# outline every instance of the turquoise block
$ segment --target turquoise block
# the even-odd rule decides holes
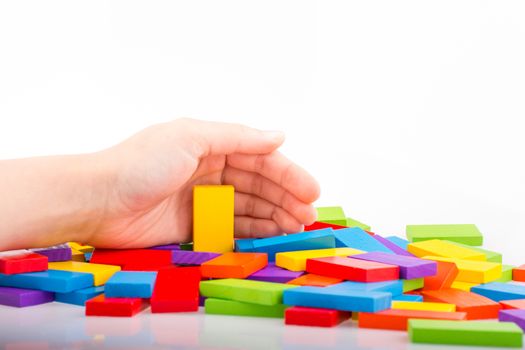
[[[88,273],[71,272],[67,271],[51,270],[36,272],[8,275],[4,274],[0,274],[0,286],[23,288],[40,290],[61,293],[65,293],[93,286],[94,282],[93,275]]]
[[[152,294],[156,278],[157,273],[155,272],[118,271],[107,282],[105,286],[105,296],[109,298],[115,297],[144,298],[150,298]]]
[[[97,286],[81,289],[67,293],[55,293],[55,301],[64,303],[77,305],[84,306],[86,301],[93,298],[98,295],[104,293],[104,286]]]
[[[481,295],[498,302],[504,300],[525,299],[525,286],[516,284],[496,282],[492,282],[490,283],[482,284],[471,288],[471,292]]]
[[[336,288],[318,287],[314,287],[306,286],[285,290],[283,294],[283,304],[288,305],[311,307],[335,309],[337,310],[363,312],[376,312],[390,308],[391,304],[391,293],[382,292],[359,290],[341,290]]]
[[[391,281],[377,282],[368,283],[349,281],[347,281],[325,287],[323,288],[328,289],[337,290],[342,292],[347,291],[379,292],[385,292],[389,293],[394,296],[397,295],[401,295],[403,292],[403,284],[402,280],[395,280]]]
[[[235,251],[238,252],[253,252],[255,248],[254,248],[253,244],[254,238],[249,238],[245,239],[236,239],[235,242]]]
[[[389,236],[385,238],[395,244],[401,248],[405,250],[407,250],[408,242],[409,244],[408,240],[406,240],[397,236]]]
[[[336,241],[336,247],[349,247],[361,250],[368,252],[382,252],[394,254],[391,250],[375,239],[366,232],[360,228],[355,227],[353,228],[348,228],[336,230],[333,231]]]
[[[421,295],[409,294],[402,294],[400,295],[396,295],[392,297],[392,300],[395,301],[404,301],[417,302],[421,302],[423,301],[423,297]]]

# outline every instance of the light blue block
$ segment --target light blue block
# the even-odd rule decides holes
[[[71,272],[67,271],[51,270],[36,272],[9,275],[5,274],[0,274],[0,286],[4,286],[13,287],[33,289],[61,293],[65,293],[93,286],[94,282],[93,275],[88,273]]]
[[[253,245],[253,241],[257,239],[250,238],[246,238],[248,239],[236,239],[235,242],[235,251],[238,252],[254,252],[255,249]]]
[[[334,288],[320,287],[313,287],[307,286],[288,289],[283,292],[283,304],[288,305],[311,307],[335,309],[338,310],[362,312],[376,312],[390,308],[391,304],[391,294],[384,292],[357,290],[339,290]]]
[[[401,238],[397,236],[390,236],[385,238],[395,244],[401,248],[405,250],[407,250],[408,242],[409,244],[408,240]]]
[[[385,292],[389,293],[394,296],[403,294],[403,284],[402,280],[394,280],[392,281],[374,282],[368,283],[349,281],[344,282],[328,286],[322,288],[336,290],[341,292],[350,291],[377,292]]]
[[[104,286],[94,286],[96,287],[91,287],[74,291],[67,293],[55,293],[55,301],[65,303],[77,305],[84,306],[86,301],[95,297],[100,294],[104,293]]]
[[[127,297],[146,298],[150,298],[152,294],[157,274],[156,272],[147,272],[125,271],[118,271],[106,282],[105,289],[105,296],[110,298],[113,297]]]
[[[395,301],[404,301],[417,302],[421,302],[423,301],[423,297],[421,295],[407,294],[400,294],[402,295],[397,295],[392,297],[392,300]]]
[[[368,252],[382,252],[389,253],[393,254],[393,252],[377,240],[375,239],[362,229],[357,227],[352,227],[354,228],[349,228],[334,230],[333,233],[336,239],[336,247],[349,247],[361,250]]]
[[[483,284],[471,288],[471,292],[481,295],[498,302],[504,300],[525,299],[525,286],[521,285],[507,283],[495,282]]]

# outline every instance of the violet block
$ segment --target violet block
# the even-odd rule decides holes
[[[275,263],[269,262],[267,266],[251,275],[246,279],[253,280],[270,282],[279,283],[285,283],[302,275],[304,272],[300,271],[296,272],[287,270],[276,266]]]
[[[180,250],[180,248],[179,244],[167,244],[169,245],[165,245],[155,246],[148,249],[159,250]]]
[[[221,254],[210,252],[200,252],[180,250],[172,250],[172,263],[179,265],[200,265],[203,263],[213,259],[221,255]]]
[[[0,287],[0,304],[9,306],[18,307],[23,307],[42,304],[54,301],[54,293],[45,291],[19,288],[7,287]]]
[[[48,257],[48,262],[53,262],[68,261],[72,259],[72,252],[71,248],[68,244],[64,243],[59,245],[43,248],[34,248],[29,250],[31,251]]]
[[[421,259],[419,258],[379,252],[371,252],[367,253],[350,256],[353,258],[370,261],[399,266],[400,279],[412,279],[430,276],[434,276],[437,272],[437,263],[434,261]]]
[[[398,255],[414,257],[414,255],[395,244],[387,239],[377,234],[376,234],[372,236],[374,238],[392,251],[396,254]]]
[[[500,310],[499,313],[498,317],[499,321],[504,322],[513,322],[519,326],[522,330],[525,330],[525,310],[521,309],[508,309],[504,310]]]

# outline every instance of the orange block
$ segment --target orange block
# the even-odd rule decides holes
[[[433,276],[429,276],[424,278],[424,285],[423,290],[437,290],[450,288],[452,283],[458,274],[459,271],[455,263],[451,262],[440,261],[436,261],[437,265],[437,273]]]
[[[500,304],[478,294],[456,289],[444,289],[438,290],[421,291],[425,301],[434,302],[439,302],[455,304],[457,312],[467,312],[467,320],[498,318],[498,312],[501,308]]]
[[[502,309],[525,309],[525,299],[517,299],[513,300],[510,300],[500,301],[500,306],[501,304]]]
[[[340,283],[344,280],[338,278],[330,277],[323,276],[314,274],[306,274],[294,279],[287,282],[287,284],[290,284],[304,286],[310,286],[323,287],[339,283]]]
[[[520,265],[520,266],[513,269],[512,275],[512,279],[515,281],[525,281],[525,265]]]
[[[229,252],[224,254],[206,262],[201,265],[202,276],[210,278],[245,278],[257,271],[263,268],[267,265],[267,253],[239,253]]]
[[[358,327],[363,328],[385,329],[392,330],[407,330],[408,326],[408,319],[425,319],[448,320],[466,320],[467,316],[466,312],[441,312],[422,310],[409,310],[389,309],[374,313],[360,312],[358,318]]]

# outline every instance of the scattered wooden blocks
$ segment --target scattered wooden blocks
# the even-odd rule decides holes
[[[399,267],[399,274],[401,279],[413,279],[435,275],[437,268],[437,263],[415,257],[401,256],[393,254],[388,254],[380,252],[369,252],[371,253],[360,254],[352,256],[352,258],[382,263],[391,265],[395,265]]]
[[[107,282],[105,286],[105,296],[109,298],[151,298],[157,274],[156,272],[143,272],[119,271],[114,274]]]
[[[333,234],[336,240],[336,247],[348,247],[360,250],[367,252],[383,252],[387,253],[394,254],[392,251],[365,231],[357,227],[352,228],[347,228],[333,231]]]
[[[55,301],[64,303],[77,305],[84,306],[87,300],[89,300],[99,295],[104,293],[104,286],[99,286],[95,287],[91,287],[77,290],[67,293],[55,293]]]
[[[499,304],[483,296],[470,292],[453,289],[442,289],[444,290],[430,291],[422,291],[423,296],[425,301],[455,304],[457,312],[466,312],[468,320],[497,318],[498,312],[501,308]]]
[[[392,330],[407,330],[409,319],[424,319],[447,320],[455,320],[457,321],[466,319],[466,313],[462,312],[440,312],[425,310],[409,310],[391,309],[373,313],[360,312],[358,319],[358,326],[362,328],[387,329]]]
[[[291,271],[306,271],[306,263],[307,259],[339,256],[344,257],[362,253],[363,251],[351,248],[332,248],[326,249],[307,250],[276,253],[276,260],[275,264],[280,267],[285,268]]]
[[[88,273],[93,275],[94,279],[94,286],[100,286],[105,284],[113,274],[121,270],[120,266],[107,265],[91,263],[71,261],[64,262],[50,262],[47,267],[52,270],[57,270],[75,272]]]
[[[9,287],[0,287],[0,305],[3,305],[17,307],[24,307],[37,305],[54,301],[54,293],[45,291],[28,289],[17,288]]]
[[[471,292],[484,296],[492,300],[496,301],[518,299],[525,299],[525,286],[516,284],[502,283],[497,282],[493,282],[489,283],[475,286],[471,288]]]
[[[201,278],[200,268],[196,267],[170,267],[172,268],[160,269],[157,275],[153,292],[150,302],[152,314],[153,313],[192,311],[197,311],[199,306],[199,285]]]
[[[288,284],[304,286],[311,286],[324,287],[342,282],[344,279],[323,276],[314,274],[305,274],[293,280],[287,282]]]
[[[285,324],[290,325],[314,326],[321,327],[333,327],[350,318],[351,314],[352,313],[343,311],[319,308],[313,308],[296,306],[285,309]]]
[[[267,255],[262,253],[235,253],[229,252],[215,258],[206,262],[201,265],[201,272],[203,277],[214,278],[245,278],[266,266],[268,262],[267,259]]]
[[[86,316],[108,316],[127,317],[131,317],[138,314],[145,306],[142,298],[106,298],[103,293],[91,299],[85,303],[86,308],[85,311]]]
[[[94,280],[92,274],[54,270],[9,275],[0,274],[0,286],[5,286],[41,290],[45,291],[66,293],[74,290],[81,289],[93,286]]]
[[[28,250],[14,250],[8,251],[0,252],[0,273],[7,274],[17,274],[29,272],[43,271],[47,270],[48,259],[46,256],[35,253]]]
[[[471,249],[462,247],[457,245],[452,242],[436,239],[432,239],[408,244],[408,251],[418,257],[435,256],[468,260],[486,261],[486,257],[484,253]]]
[[[399,267],[376,262],[336,256],[334,257],[312,259],[308,259],[306,266],[307,272],[320,275],[348,280],[362,282],[373,282],[395,280],[399,279]]]
[[[204,305],[206,314],[234,315],[239,316],[267,317],[276,318],[283,318],[287,306],[282,304],[268,305],[255,304],[244,302],[211,298],[207,298]]]
[[[406,236],[410,242],[416,242],[433,239],[439,239],[452,241],[461,243],[472,246],[481,246],[483,243],[483,238],[481,233],[474,224],[450,224],[446,225],[406,225]]]

